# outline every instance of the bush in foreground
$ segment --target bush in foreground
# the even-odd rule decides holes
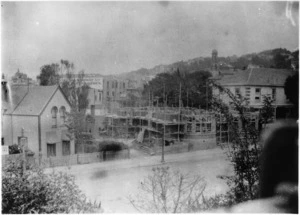
[[[139,195],[132,197],[130,195],[129,199],[130,203],[140,212],[155,213],[188,213],[195,212],[199,211],[202,207],[203,202],[204,198],[203,193],[206,187],[206,183],[202,177],[197,175],[193,176],[186,174],[181,173],[177,171],[171,171],[169,167],[157,167],[153,169],[152,174],[145,178],[141,183],[139,190]]]
[[[75,182],[74,177],[62,172],[58,173],[45,174],[41,168],[27,165],[27,169],[24,173],[22,167],[22,162],[12,161],[3,167],[2,172],[2,213],[14,214],[35,213],[92,213],[101,212],[101,205],[97,203],[93,203],[87,200],[84,194],[79,189]]]

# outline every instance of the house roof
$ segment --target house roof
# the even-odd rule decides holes
[[[37,86],[27,87],[19,86],[19,87],[11,89],[12,99],[12,103],[6,114],[19,115],[40,115],[44,108],[58,89],[60,89],[59,86]]]
[[[235,72],[231,75],[221,75],[214,78],[216,82],[223,86],[278,86],[283,87],[286,79],[287,77],[292,75],[295,74],[295,71],[283,69],[263,68],[250,68],[246,70],[239,70]]]

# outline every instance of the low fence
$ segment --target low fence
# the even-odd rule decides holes
[[[19,154],[14,154],[6,155],[2,155],[2,166],[4,166],[9,162],[13,161],[16,162],[20,162],[24,160],[23,154],[21,153]],[[35,163],[36,161],[34,156],[25,156],[26,161],[29,163]]]
[[[26,159],[27,162],[35,163],[39,164],[43,167],[47,167],[68,166],[80,164],[85,164],[92,163],[109,161],[114,160],[129,159],[130,157],[130,150],[128,149],[129,150],[124,150],[116,152],[109,151],[103,152],[86,153],[70,155],[63,156],[49,157],[43,158],[45,157],[39,157],[38,155],[34,156],[27,156]],[[22,154],[16,154],[12,155],[2,155],[2,165],[8,164],[7,163],[11,160],[17,161],[21,161],[24,159]]]

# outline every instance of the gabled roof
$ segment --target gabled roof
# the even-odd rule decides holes
[[[59,86],[55,85],[56,86],[34,86],[27,88],[29,87],[19,87],[15,89],[13,88],[11,89],[13,97],[18,99],[12,99],[13,103],[10,109],[4,114],[21,115],[36,115],[36,116],[40,115],[43,110],[56,92],[57,90],[61,90]]]
[[[239,70],[234,73],[235,74],[229,75],[222,75],[212,78],[216,80],[217,83],[223,86],[272,86],[283,87],[287,77],[292,75],[295,74],[295,71],[283,69],[263,68],[249,68],[251,69],[243,70]]]

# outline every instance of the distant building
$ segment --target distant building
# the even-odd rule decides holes
[[[218,58],[218,53],[216,49],[215,48],[212,52],[212,57],[211,70],[212,76],[215,76],[219,74]]]
[[[37,85],[37,82],[36,82],[27,76],[27,74],[22,73],[18,70],[15,74],[15,75],[12,76],[10,84],[13,85],[18,85],[22,86],[31,85]]]
[[[238,70],[231,73],[223,74],[222,73],[212,78],[217,84],[221,86],[230,90],[233,94],[238,95],[238,94],[248,99],[250,107],[256,109],[260,109],[263,105],[263,97],[266,96],[271,97],[274,101],[274,107],[289,107],[293,105],[288,101],[285,95],[284,89],[284,85],[287,78],[295,73],[295,71],[288,70],[282,69],[260,68],[250,68],[246,70]],[[213,94],[220,97],[225,103],[229,104],[230,100],[228,96],[221,94],[218,89],[214,89]]]
[[[8,90],[8,95],[5,100],[2,96],[2,144],[5,145],[20,144],[25,137],[27,143],[27,147],[38,156],[40,155],[44,158],[55,156],[61,156],[74,154],[75,149],[74,142],[71,137],[65,124],[66,120],[66,112],[71,110],[70,104],[59,86],[12,86],[7,88]]]

